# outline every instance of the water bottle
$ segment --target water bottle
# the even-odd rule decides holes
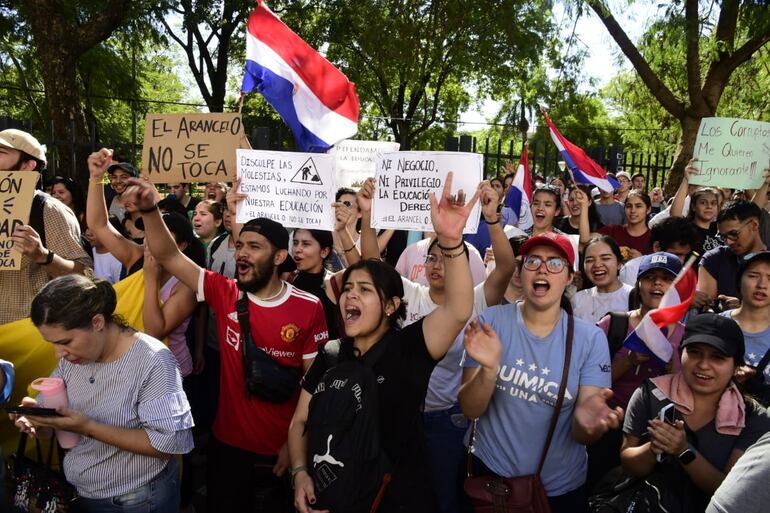
[[[33,381],[30,386],[39,392],[38,401],[39,405],[43,407],[49,408],[68,407],[69,405],[64,379],[47,377],[45,378],[39,378]],[[73,448],[80,441],[80,434],[60,430],[56,430],[56,436],[60,446],[65,449]]]

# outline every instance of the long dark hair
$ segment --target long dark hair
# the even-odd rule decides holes
[[[128,326],[123,319],[114,314],[117,302],[116,294],[111,284],[104,280],[98,279],[91,279],[79,274],[70,274],[55,279],[47,283],[32,300],[30,317],[35,326],[48,325],[58,325],[67,330],[76,329],[91,329],[94,315],[102,314],[107,323],[113,323],[125,328]]]

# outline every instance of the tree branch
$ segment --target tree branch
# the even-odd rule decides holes
[[[707,75],[703,90],[705,100],[710,107],[716,112],[716,108],[729,78],[736,68],[751,58],[753,54],[770,41],[770,29],[766,33],[758,35],[747,41],[733,53],[713,62]]]
[[[647,62],[605,5],[599,0],[587,0],[588,4],[601,20],[620,48],[632,64],[642,80],[653,95],[670,114],[680,120],[685,114],[685,105],[677,99],[671,91],[659,78]]]
[[[697,113],[703,112],[705,116],[706,105],[703,96],[701,81],[700,55],[699,51],[700,35],[700,26],[698,8],[699,4],[698,0],[686,0],[685,7],[686,33],[686,66],[688,94],[690,103]]]
[[[108,38],[112,33],[122,22],[126,13],[131,6],[132,0],[109,0],[107,4],[102,11],[85,24],[79,26],[72,38],[73,48],[79,56],[89,49],[95,46]]]

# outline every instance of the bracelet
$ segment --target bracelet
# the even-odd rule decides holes
[[[343,247],[343,252],[346,253],[347,253],[354,250],[356,248],[355,243],[351,248],[348,249],[344,249]]]
[[[464,246],[464,242],[462,239],[459,244],[457,246],[451,247],[445,247],[438,243],[437,244],[440,249],[446,251],[450,251],[458,249]]]
[[[443,251],[441,251],[442,256],[446,258],[453,259],[465,254],[465,250],[464,250],[455,254],[447,253]]]
[[[494,222],[490,222],[485,219],[486,224],[488,225],[492,225],[499,224],[500,222],[500,218],[498,215],[498,217]]]
[[[303,465],[298,467],[293,468],[290,470],[291,478],[291,484],[293,490],[295,486],[295,479],[298,474],[303,471],[307,473],[308,471],[307,467]]]
[[[96,178],[90,177],[89,179],[89,183],[102,184],[104,183],[103,178]]]
[[[157,204],[156,204],[151,207],[146,209],[144,209],[138,208],[137,211],[141,213],[150,213],[156,210],[157,208]]]

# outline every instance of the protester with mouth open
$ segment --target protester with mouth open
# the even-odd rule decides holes
[[[622,256],[618,245],[611,237],[604,235],[590,239],[584,248],[584,271],[587,278],[593,283],[594,287],[577,292],[571,299],[575,316],[590,322],[597,322],[607,313],[613,311],[626,311],[629,307],[629,295],[633,288],[629,285],[622,283],[619,278]]]
[[[535,188],[533,192],[532,202],[530,207],[533,218],[533,226],[525,231],[530,235],[538,235],[550,232],[563,233],[554,227],[555,220],[561,210],[562,200],[560,189],[554,186],[548,185],[543,185]]]
[[[206,199],[201,201],[196,205],[192,218],[192,224],[195,232],[202,244],[208,249],[210,243],[218,236],[224,232],[223,211],[223,207],[221,203],[213,200]]]
[[[466,204],[463,191],[451,197],[452,172],[448,174],[441,197],[437,199],[431,194],[431,217],[445,269],[445,301],[425,317],[403,328],[397,326],[407,313],[401,276],[390,266],[378,260],[364,259],[347,268],[342,278],[342,294],[339,301],[347,337],[342,339],[338,362],[359,358],[365,363],[371,351],[378,356],[372,367],[377,383],[376,390],[379,400],[378,428],[382,450],[393,465],[392,480],[385,488],[378,513],[400,511],[429,512],[437,510],[430,480],[429,463],[422,431],[422,407],[431,374],[437,363],[447,352],[473,310],[473,287],[462,232],[479,192]],[[323,347],[303,382],[303,390],[291,426],[289,439],[295,485],[295,506],[303,513],[317,509],[339,511],[339,505],[324,503],[309,472],[315,473],[314,464],[320,455],[308,454],[307,442],[314,427],[307,422],[314,414],[309,409],[312,397],[323,392],[317,385],[329,367]],[[366,482],[361,490],[349,490],[360,497],[358,507],[350,511],[368,511],[380,486],[379,482]],[[369,231],[371,195],[359,193],[358,200],[362,211],[364,231]],[[362,254],[378,254],[374,234],[362,235]],[[374,183],[370,178],[361,190],[373,192]],[[329,445],[326,454],[335,455],[336,445]]]
[[[130,182],[137,188],[131,195],[143,216],[147,243],[156,259],[181,282],[196,291],[199,300],[206,302],[216,315],[221,363],[219,398],[207,463],[207,501],[209,510],[236,511],[253,511],[257,497],[256,489],[268,499],[262,505],[264,511],[288,511],[289,495],[279,477],[287,471],[289,462],[286,442],[289,424],[299,395],[299,380],[302,372],[307,370],[316,354],[318,345],[328,338],[323,309],[317,298],[281,280],[280,273],[293,271],[296,267],[288,252],[289,236],[284,226],[265,218],[252,219],[241,227],[236,244],[236,281],[212,271],[203,269],[180,252],[163,223],[155,201],[156,191],[149,182],[137,179]],[[274,379],[259,381],[250,370],[269,368]],[[270,363],[260,363],[260,351],[270,358]],[[249,338],[241,331],[241,320],[251,333]],[[256,351],[246,350],[246,344],[256,344]]]
[[[535,474],[544,449],[566,364],[568,375],[563,402],[557,418],[554,434],[540,474],[553,513],[587,511],[585,444],[595,441],[609,429],[618,428],[622,421],[622,410],[609,408],[606,401],[611,396],[610,361],[605,337],[597,327],[573,316],[564,292],[572,278],[575,252],[567,236],[548,232],[530,239],[519,248],[523,258],[521,275],[523,302],[489,308],[466,328],[464,342],[466,354],[459,398],[463,412],[470,418],[478,418],[473,442],[472,471],[475,476],[515,477]]]

